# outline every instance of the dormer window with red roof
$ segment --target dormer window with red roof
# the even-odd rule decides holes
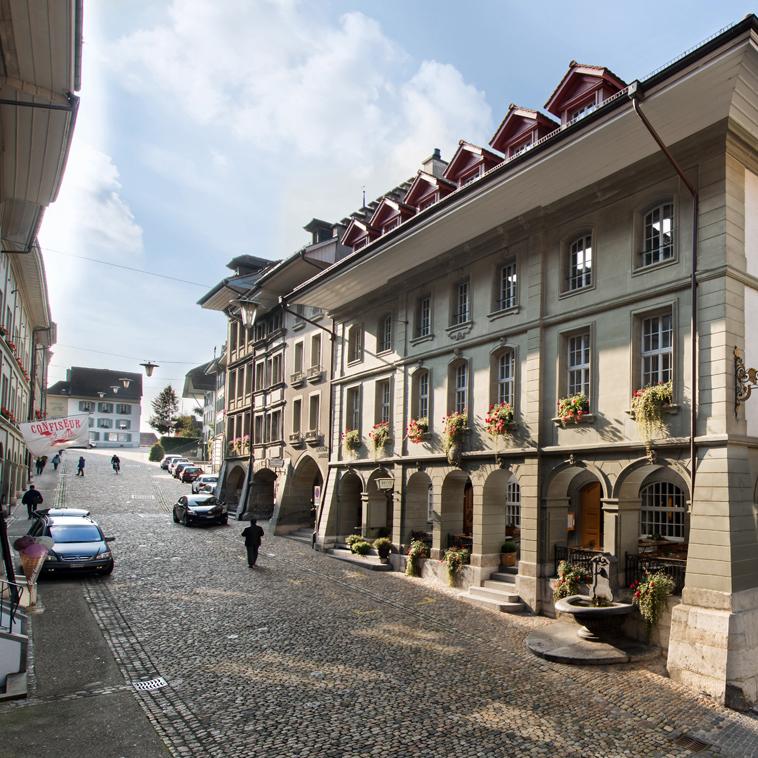
[[[357,250],[365,246],[379,236],[379,231],[369,224],[354,217],[348,226],[342,239],[342,244],[353,249],[353,251]]]
[[[460,188],[468,185],[483,175],[492,168],[502,162],[502,157],[486,149],[461,141],[456,152],[445,171],[444,178]]]
[[[506,115],[497,130],[490,143],[493,148],[505,154],[508,158],[512,158],[525,152],[530,148],[540,139],[558,128],[559,124],[538,111],[511,104]]]
[[[411,185],[403,201],[408,206],[414,207],[418,211],[424,210],[437,202],[456,188],[456,184],[446,179],[434,175],[424,170],[420,170]]]
[[[548,111],[561,119],[561,124],[565,125],[585,116],[594,110],[609,98],[626,87],[626,83],[607,68],[580,64],[575,61],[571,61],[569,69],[548,101],[545,106]]]
[[[407,204],[393,199],[389,197],[384,197],[377,207],[370,220],[369,226],[375,230],[379,230],[380,234],[385,234],[398,226],[403,222],[415,214],[416,210],[414,207]]]

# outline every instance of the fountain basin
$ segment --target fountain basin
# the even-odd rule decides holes
[[[624,619],[633,609],[633,605],[629,603],[612,602],[609,606],[594,606],[590,597],[583,595],[574,595],[558,600],[555,604],[555,611],[572,615],[581,626],[576,635],[582,639],[594,642],[605,641],[619,636]]]

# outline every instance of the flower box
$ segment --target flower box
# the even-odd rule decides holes
[[[321,443],[323,438],[322,434],[317,430],[309,430],[305,432],[304,438],[306,443],[310,445],[317,445]]]

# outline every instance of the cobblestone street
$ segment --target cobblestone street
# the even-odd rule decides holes
[[[524,639],[531,630],[552,622],[544,618],[506,616],[478,609],[396,573],[373,573],[349,566],[287,539],[265,536],[258,568],[247,568],[238,522],[225,527],[187,528],[172,522],[170,510],[178,494],[189,491],[138,453],[123,452],[121,476],[111,472],[106,451],[89,451],[85,478],[74,478],[75,450],[67,454],[57,493],[60,505],[88,507],[108,535],[115,536],[116,569],[110,578],[83,579],[80,586],[123,676],[122,696],[136,699],[165,745],[176,756],[346,756],[356,755],[565,756],[684,756],[692,753],[680,737],[695,737],[708,745],[703,755],[758,756],[758,722],[752,716],[729,711],[668,681],[662,662],[644,667],[575,668],[544,662],[526,651]],[[153,691],[136,692],[126,684],[162,676],[169,685]],[[29,700],[0,707],[1,718],[35,705],[39,694],[31,691]],[[42,603],[48,604],[65,585],[50,580],[41,584]],[[89,692],[77,696],[107,697],[109,693]]]

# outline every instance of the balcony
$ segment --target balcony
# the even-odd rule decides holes
[[[323,439],[323,435],[317,430],[309,430],[305,432],[304,438],[306,443],[313,446],[321,444]]]
[[[306,374],[302,371],[295,371],[290,376],[290,386],[295,387],[300,387],[305,383],[306,379]]]
[[[299,432],[293,432],[288,435],[288,443],[293,447],[302,447],[305,442],[301,433]]]
[[[321,380],[323,372],[321,366],[311,366],[307,371],[307,378],[308,382],[315,383],[319,382]]]

